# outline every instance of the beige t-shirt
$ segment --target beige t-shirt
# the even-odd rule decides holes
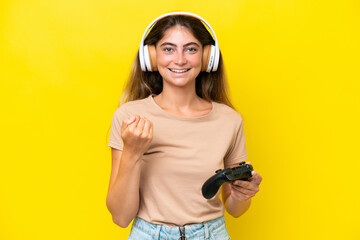
[[[212,102],[212,111],[202,117],[183,117],[172,114],[164,110],[154,101],[153,95],[143,99],[129,102],[120,106],[114,113],[111,128],[109,146],[119,150],[124,149],[120,131],[122,120],[136,114],[149,119],[153,124],[153,140],[148,150],[143,156],[144,165],[142,169],[140,183],[140,204],[137,216],[151,223],[180,226],[187,224],[199,223],[217,218],[224,214],[224,207],[219,197],[220,191],[210,200],[205,199],[202,195],[201,189],[204,182],[215,173],[216,169],[223,169],[225,165],[235,164],[247,159],[242,118],[236,111],[224,104]]]

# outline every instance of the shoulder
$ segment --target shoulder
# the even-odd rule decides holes
[[[148,108],[149,102],[149,97],[145,97],[147,98],[135,100],[124,103],[119,106],[116,110],[114,114],[114,116],[120,117],[122,118],[131,116],[132,114],[140,112]]]
[[[147,97],[145,98],[131,101],[121,104],[119,107],[116,111],[118,112],[127,111],[131,111],[139,109],[146,108],[148,106],[149,102],[149,97]]]
[[[219,115],[226,119],[227,120],[232,120],[238,122],[242,122],[242,118],[241,114],[234,109],[227,105],[223,103],[213,102],[217,110],[218,115]]]

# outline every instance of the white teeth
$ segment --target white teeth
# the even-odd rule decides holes
[[[176,69],[169,69],[170,71],[178,73],[182,73],[188,71],[189,69],[178,70]]]

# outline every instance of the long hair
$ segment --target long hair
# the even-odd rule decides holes
[[[151,94],[161,94],[163,86],[162,77],[159,72],[144,72],[141,70],[139,58],[139,52],[137,54],[133,64],[129,79],[122,95],[120,104],[130,101],[146,98]],[[213,46],[215,43],[211,35],[200,20],[191,16],[179,15],[171,15],[159,20],[153,27],[146,38],[143,44],[150,45],[155,45],[161,40],[168,29],[177,25],[186,27],[203,46],[212,44]],[[224,69],[223,59],[220,52],[219,65],[217,71],[208,73],[206,72],[200,72],[196,79],[196,94],[200,97],[208,101],[213,101],[225,104],[233,108],[234,108],[230,101],[227,90],[227,84]]]

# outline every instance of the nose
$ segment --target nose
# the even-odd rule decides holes
[[[183,65],[186,64],[187,60],[185,55],[183,51],[178,51],[178,53],[176,55],[174,62],[179,65]]]

